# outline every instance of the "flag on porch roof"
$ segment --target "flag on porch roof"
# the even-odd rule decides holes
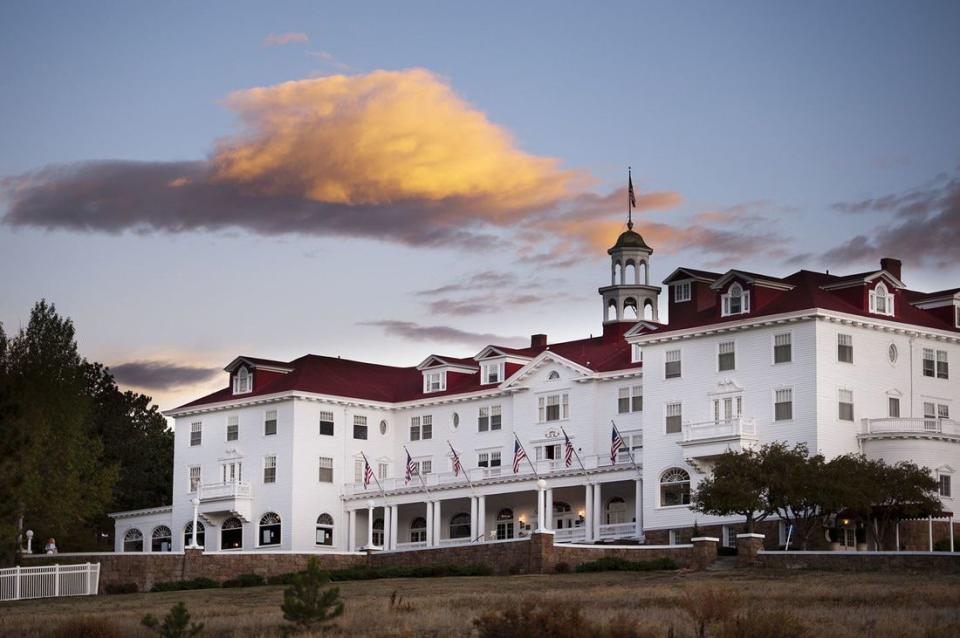
[[[571,467],[574,453],[574,449],[572,444],[565,432],[564,433],[565,442],[564,445],[564,461],[565,467]]]
[[[526,454],[524,449],[517,438],[515,438],[515,450],[513,462],[513,473],[518,473],[522,460],[526,458]]]
[[[364,489],[367,489],[374,475],[371,466],[364,455],[364,466],[363,483]]]
[[[453,468],[454,474],[458,477],[460,472],[462,468],[460,458],[456,451],[451,447],[453,458]]]
[[[616,464],[618,453],[624,445],[624,442],[615,425],[612,427],[612,439],[610,453],[611,464]]]
[[[417,467],[410,455],[409,451],[407,451],[407,459],[405,473],[405,484],[409,483],[412,478],[414,474],[418,473]]]

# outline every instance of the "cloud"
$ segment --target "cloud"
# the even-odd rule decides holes
[[[197,384],[208,381],[221,372],[221,368],[207,368],[181,365],[165,361],[139,360],[110,366],[110,371],[118,383],[139,388],[164,391]]]
[[[498,289],[506,287],[512,287],[516,285],[518,278],[516,274],[508,272],[499,272],[487,270],[474,274],[464,280],[444,285],[439,287],[417,291],[415,294],[419,296],[433,296],[457,292],[494,289]]]
[[[441,298],[428,303],[427,308],[430,313],[454,316],[468,316],[501,312],[512,307],[557,301],[563,299],[555,294],[548,297],[531,294],[517,294],[504,297],[493,295],[478,296],[461,299]]]
[[[27,174],[4,179],[0,187],[8,209],[3,221],[10,225],[92,232],[179,232],[239,229],[267,235],[287,233],[361,237],[418,245],[483,248],[495,245],[495,229],[516,225],[541,215],[581,192],[590,179],[585,173],[561,169],[558,159],[531,155],[517,148],[510,134],[463,100],[439,77],[423,69],[313,78],[232,93],[225,103],[239,115],[244,130],[219,142],[205,161],[163,162],[100,161],[45,167]]]
[[[379,320],[381,321],[360,322],[356,325],[373,326],[381,328],[386,335],[392,336],[419,342],[450,342],[462,345],[471,345],[480,347],[490,344],[496,344],[505,346],[520,347],[527,345],[528,339],[521,337],[508,337],[487,333],[477,333],[466,331],[448,326],[425,326],[414,322],[394,320]]]
[[[326,51],[310,51],[306,54],[316,59],[321,63],[339,71],[344,72],[352,71],[354,69],[351,66],[338,60],[334,55]]]
[[[286,32],[282,33],[271,33],[263,40],[263,46],[268,47],[283,46],[294,43],[305,43],[309,42],[309,38],[305,33],[299,32]]]
[[[862,233],[825,252],[822,257],[829,263],[844,264],[877,260],[882,257],[898,257],[907,262],[922,266],[953,267],[960,265],[960,251],[956,250],[960,242],[960,169],[953,177],[939,176],[928,184],[901,194],[893,194],[851,202],[839,202],[833,205],[834,210],[854,214],[894,214],[890,223],[880,225],[870,233]]]

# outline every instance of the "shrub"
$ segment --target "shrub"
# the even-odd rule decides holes
[[[174,581],[155,583],[151,589],[151,592],[160,592],[181,591],[197,589],[202,589],[219,588],[221,585],[217,581],[203,577],[199,577],[190,580]]]
[[[367,580],[389,578],[413,578],[463,576],[487,576],[493,573],[492,569],[484,565],[471,565],[447,565],[405,566],[359,567],[336,570],[329,573],[330,581]]]
[[[296,573],[287,573],[268,577],[265,582],[269,585],[290,585],[292,582],[292,578]]]
[[[163,638],[188,638],[199,635],[203,631],[204,624],[190,623],[190,615],[184,603],[179,602],[174,605],[161,623],[157,618],[150,614],[143,617],[141,624],[150,629]]]
[[[681,597],[679,606],[689,614],[694,623],[697,638],[706,638],[706,625],[727,621],[733,617],[742,604],[742,598],[736,590],[712,586],[700,586],[686,589]]]
[[[57,626],[51,634],[52,638],[121,638],[122,632],[106,619],[91,617],[82,617],[65,621]]]
[[[399,595],[397,590],[395,590],[390,594],[389,605],[389,610],[396,612],[411,612],[415,609],[412,603],[406,601]]]
[[[799,618],[787,612],[780,610],[773,610],[751,609],[747,613],[727,620],[714,629],[711,634],[713,638],[801,638],[809,635],[808,630]]]
[[[629,561],[619,557],[609,556],[581,564],[576,567],[576,572],[629,571],[641,571],[674,570],[678,568],[677,563],[672,559],[667,557],[643,561]]]
[[[293,576],[291,585],[284,593],[284,600],[281,606],[285,620],[292,622],[300,629],[314,629],[323,627],[342,614],[344,605],[339,599],[339,587],[322,589],[329,581],[328,574],[321,571],[316,558],[311,558],[305,571]]]
[[[138,593],[139,589],[137,583],[117,583],[115,584],[108,584],[104,585],[104,594],[123,594]]]
[[[569,563],[561,561],[556,564],[555,569],[556,573],[569,573],[573,570]]]
[[[661,638],[665,633],[657,629],[643,628],[621,616],[616,617],[608,626],[595,623],[584,617],[580,607],[574,604],[539,604],[529,601],[525,601],[518,605],[504,609],[488,612],[472,621],[480,638],[582,638],[587,635],[593,638]]]
[[[267,583],[264,578],[257,574],[249,573],[239,575],[237,578],[228,580],[222,583],[222,587],[226,588],[247,587],[261,586]]]

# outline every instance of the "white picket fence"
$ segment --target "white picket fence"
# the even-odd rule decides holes
[[[100,564],[87,563],[72,565],[53,565],[30,567],[17,567],[0,569],[0,601],[69,596],[97,595],[100,571]]]

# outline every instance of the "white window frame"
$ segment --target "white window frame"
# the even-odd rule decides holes
[[[846,333],[837,333],[837,363],[853,364],[855,360],[853,335]],[[841,348],[849,348],[849,360],[845,360],[841,358]]]
[[[675,303],[680,303],[692,301],[692,281],[682,281],[684,282],[679,282],[673,285],[674,298],[673,299]]]
[[[776,333],[772,335],[772,365],[785,365],[793,362],[793,333],[789,331],[785,332]],[[786,360],[778,362],[776,356],[778,347],[786,347],[788,354]],[[778,339],[784,338],[784,336],[787,343],[782,343],[778,344]]]
[[[318,427],[318,434],[321,436],[334,436],[336,429],[333,411],[324,410],[319,412]],[[328,433],[323,432],[323,423],[329,423],[331,431]]]
[[[200,485],[202,484],[202,469],[200,465],[192,465],[188,467],[188,489],[189,493],[195,493]]]
[[[728,340],[717,342],[716,357],[716,366],[717,372],[729,372],[736,371],[736,341],[732,339]],[[721,357],[724,355],[733,355],[733,366],[729,368],[721,368]]]
[[[237,373],[233,376],[233,395],[244,394],[252,392],[253,386],[253,372],[248,371],[246,367],[241,367]]]
[[[239,441],[239,415],[229,415],[227,418],[225,436],[225,441],[229,442],[231,441]],[[231,439],[231,428],[233,436]]]
[[[664,365],[663,372],[665,380],[682,378],[682,349],[678,348],[665,351],[664,356]],[[668,375],[668,363],[678,363],[678,374],[672,376]]]
[[[264,412],[263,429],[263,436],[274,436],[278,435],[279,429],[279,419],[278,410],[267,410]],[[271,434],[267,432],[267,423],[273,420],[274,426],[274,430]],[[274,415],[272,419],[270,418],[271,414]]]
[[[880,282],[874,289],[869,292],[869,308],[871,313],[886,316],[894,316],[894,294],[890,292],[884,283]]]
[[[262,478],[264,484],[275,484],[277,481],[277,456],[273,453],[268,455],[264,455],[263,460],[263,469]],[[272,470],[272,473],[268,473],[268,470]],[[270,476],[271,480],[268,480],[268,476]]]
[[[673,401],[665,404],[664,409],[664,434],[680,434],[683,430],[683,405],[682,401]],[[670,432],[668,418],[678,417],[680,425],[676,431]],[[674,414],[671,412],[677,412]]]
[[[318,457],[318,482],[323,483],[334,483],[334,461],[333,457],[322,457]],[[325,480],[324,476],[326,470],[329,474],[329,480]]]
[[[633,343],[635,344],[631,344],[631,362],[634,363],[643,362],[642,349],[640,344]]]
[[[945,350],[936,350],[935,359],[935,378],[947,380],[949,379],[949,373],[948,352]]]
[[[202,421],[191,422],[190,437],[190,446],[193,447],[202,445]]]
[[[501,361],[502,362],[486,363],[483,366],[483,376],[482,385],[500,383],[504,380],[505,363]]]
[[[428,370],[423,372],[424,387],[422,392],[427,393],[446,391],[446,370]]]
[[[855,421],[854,413],[855,409],[854,396],[853,390],[846,388],[840,388],[838,391],[838,420],[853,422]],[[850,405],[850,419],[843,418],[842,413],[845,405]]]
[[[888,418],[901,418],[901,410],[902,406],[900,397],[888,396]],[[893,414],[894,410],[893,407],[896,406],[896,414]]]
[[[721,295],[721,316],[726,317],[750,313],[750,291],[745,289],[738,281],[730,286],[726,294]],[[739,297],[740,301],[740,309],[736,312],[732,312],[732,300]]]
[[[544,395],[538,396],[538,423],[550,423],[569,420],[569,392],[562,393]],[[548,407],[557,406],[558,419],[547,419],[548,411]],[[552,402],[555,398],[556,402]]]
[[[368,420],[366,415],[353,415],[353,423],[352,440],[369,440],[369,429]],[[358,427],[362,427],[364,435],[363,437],[356,437]]]
[[[952,473],[950,472],[938,470],[937,474],[938,490],[938,495],[942,498],[946,498],[953,499],[952,492]],[[943,479],[946,479],[947,494],[945,494],[943,489],[944,485]]]
[[[774,423],[788,423],[792,421],[796,418],[794,388],[791,386],[780,386],[772,389],[772,412],[771,416]],[[777,419],[776,407],[778,403],[787,403],[787,401],[778,401],[778,392],[789,392],[790,417],[785,419]]]

